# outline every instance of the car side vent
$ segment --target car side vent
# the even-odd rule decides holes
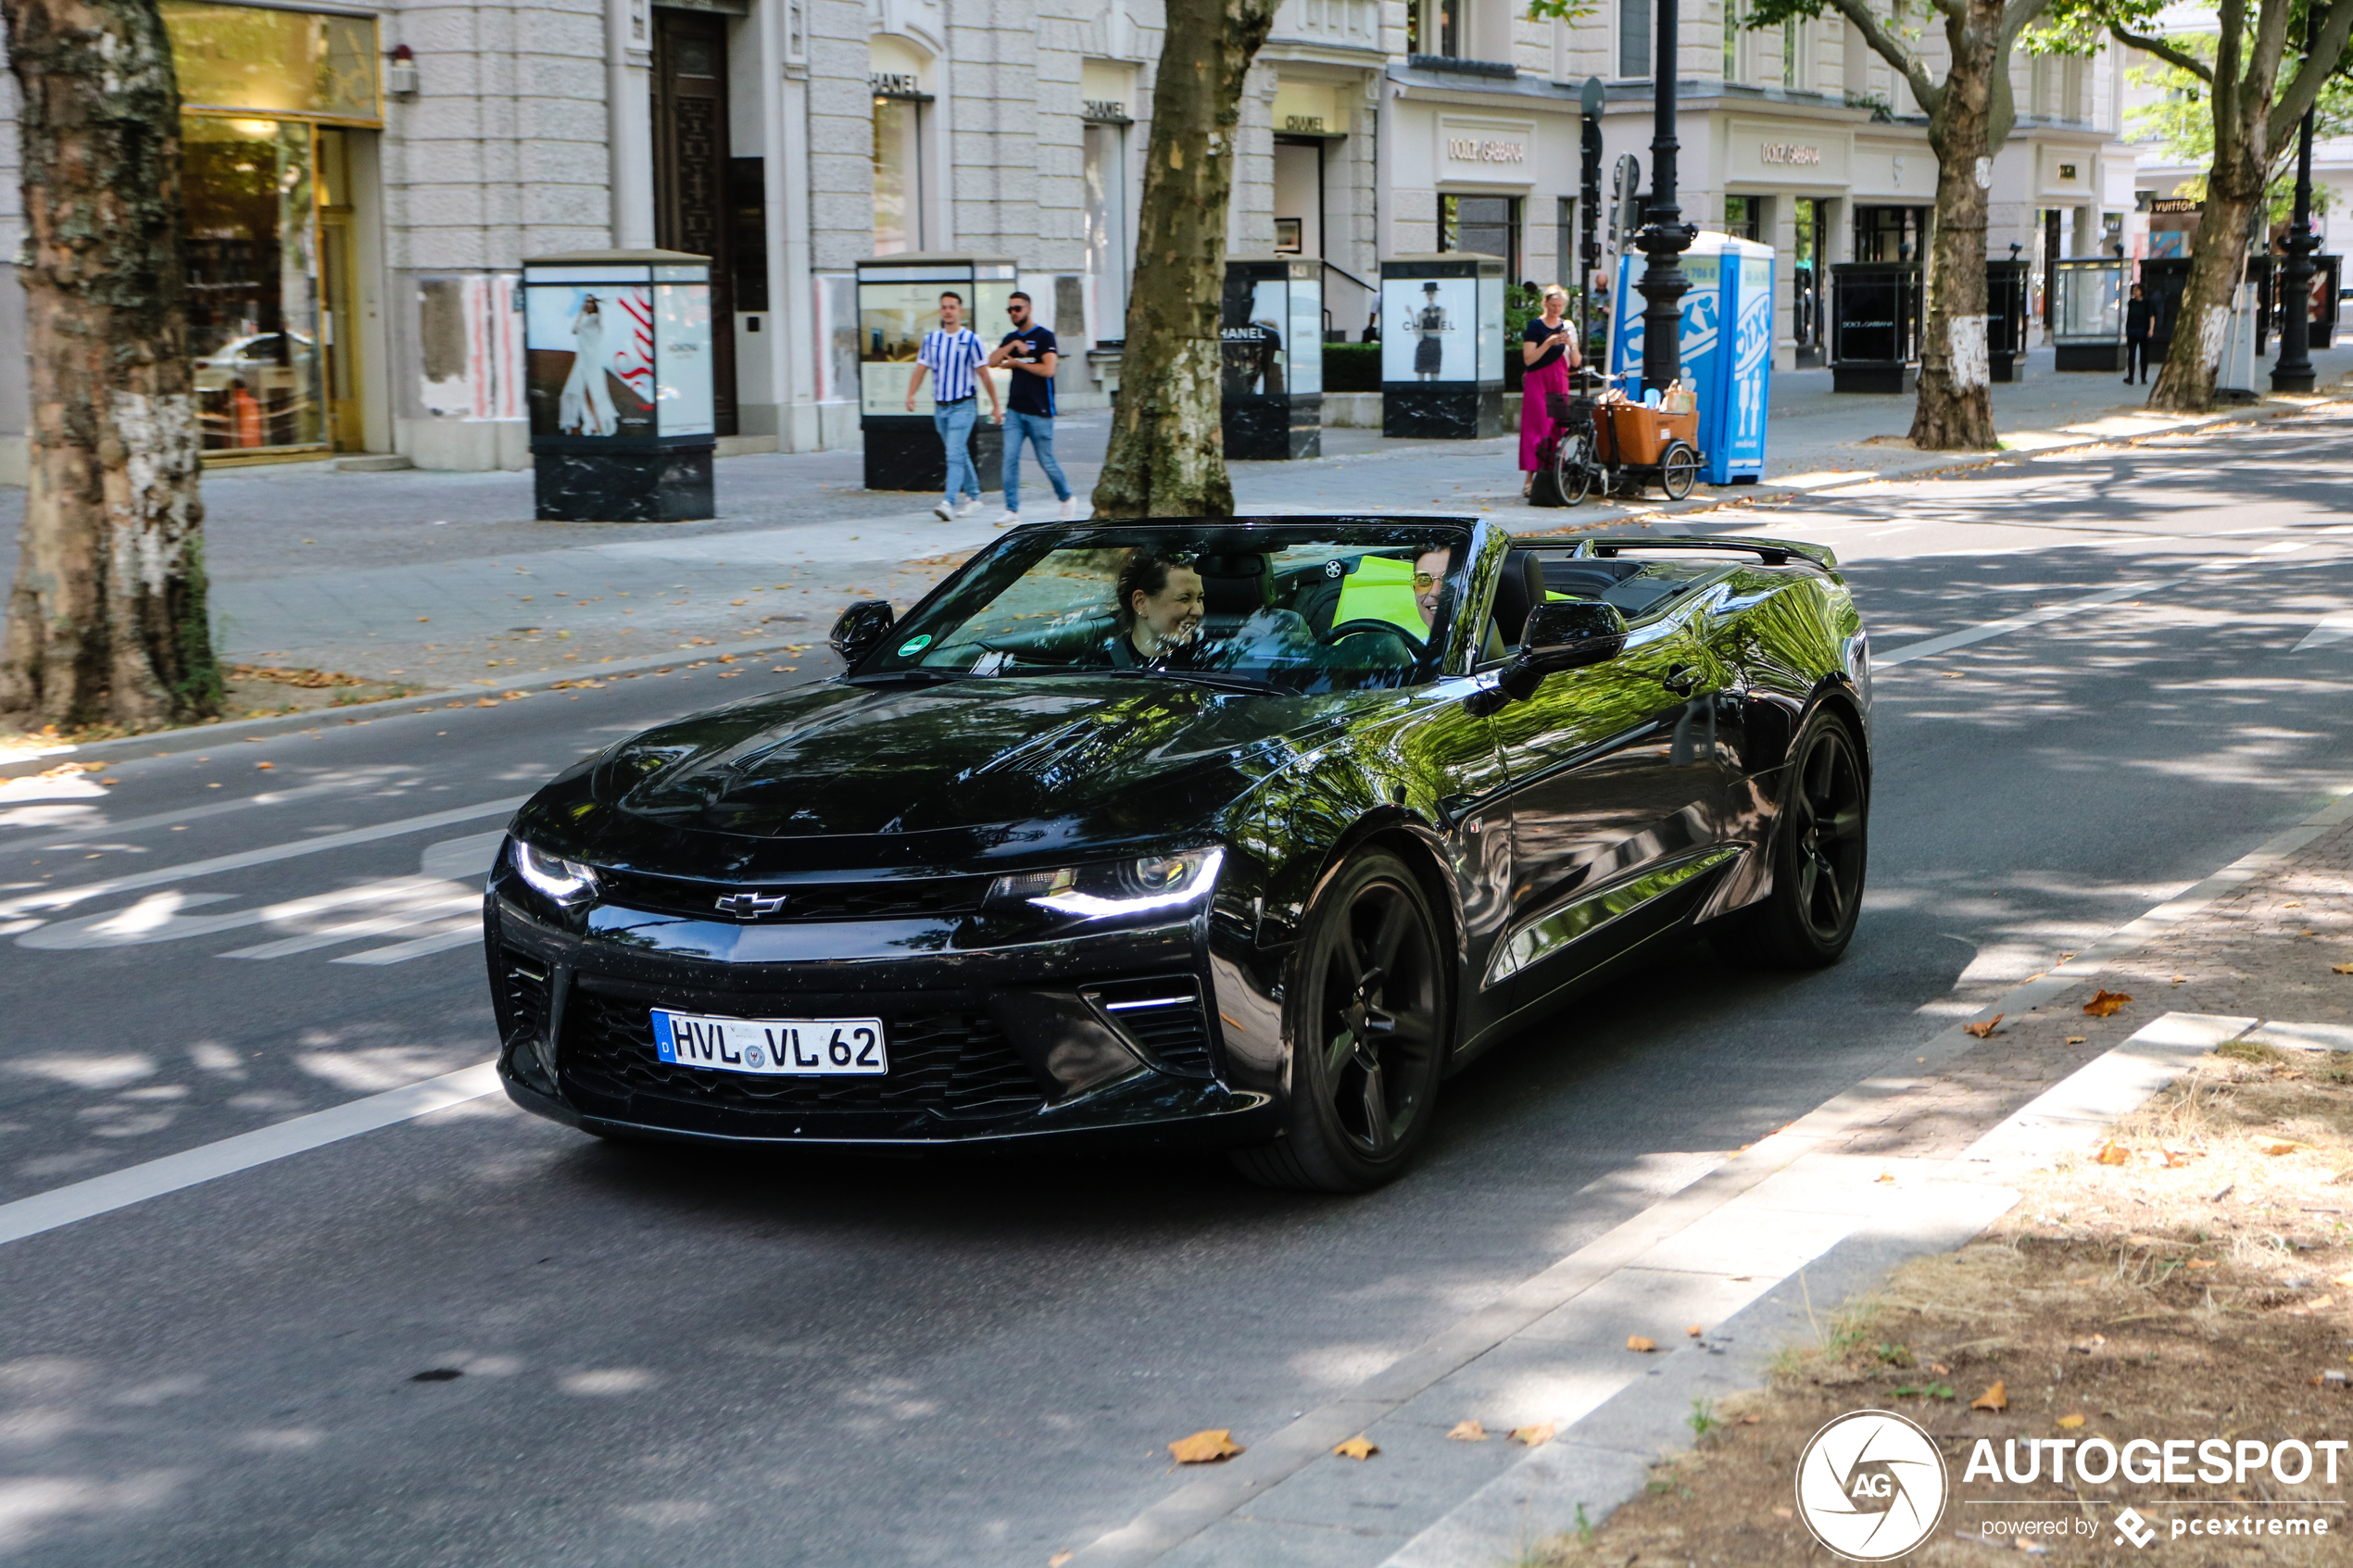
[[[1205,1078],[1213,1074],[1205,1014],[1197,980],[1189,975],[1102,983],[1086,987],[1083,995],[1171,1072]]]
[[[494,1008],[502,1040],[510,1044],[521,1039],[538,1040],[546,1035],[549,1011],[548,972],[538,960],[501,949],[495,968]]]

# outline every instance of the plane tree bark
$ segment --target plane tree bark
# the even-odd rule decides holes
[[[17,267],[26,299],[31,417],[28,491],[18,571],[0,637],[0,712],[19,723],[136,730],[217,715],[221,688],[207,625],[198,490],[200,437],[186,338],[186,291],[182,252],[180,101],[169,43],[156,0],[0,0],[11,69],[19,86],[25,243]]]
[[[1890,16],[1877,15],[1870,0],[1760,0],[1749,16],[1750,28],[1777,27],[1787,19],[1835,11],[1901,76],[1928,117],[1928,138],[1939,166],[1933,223],[1923,282],[1919,380],[1910,441],[1930,450],[1991,449],[1994,445],[1987,345],[1986,224],[1992,163],[2015,124],[2009,77],[2010,56],[2020,31],[2042,13],[2049,0],[1929,0],[1942,22],[1949,59],[1941,81]]]
[[[1107,458],[1091,502],[1098,517],[1229,516],[1234,503],[1222,449],[1220,320],[1235,143],[1245,76],[1272,26],[1277,0],[1167,0],[1165,31],[1153,90],[1151,129],[1139,215],[1137,257],[1126,322],[1118,395]]]

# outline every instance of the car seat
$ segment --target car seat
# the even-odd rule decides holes
[[[1541,564],[1534,553],[1521,548],[1507,551],[1497,580],[1492,612],[1492,624],[1504,646],[1514,647],[1519,644],[1527,617],[1534,606],[1546,600],[1547,587]]]
[[[1274,606],[1274,586],[1268,557],[1262,553],[1202,554],[1193,564],[1203,586],[1202,636],[1212,638],[1231,636],[1246,620]]]

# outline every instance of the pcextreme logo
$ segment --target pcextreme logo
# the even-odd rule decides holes
[[[1907,1553],[1930,1537],[1944,1512],[1950,1486],[1944,1457],[1923,1429],[1899,1413],[1863,1410],[1832,1420],[1815,1435],[1799,1461],[1795,1490],[1799,1514],[1817,1539],[1832,1552],[1856,1562],[1884,1562]]]

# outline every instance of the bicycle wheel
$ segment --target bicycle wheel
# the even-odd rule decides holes
[[[1679,440],[1669,444],[1660,464],[1660,483],[1667,498],[1679,501],[1688,496],[1697,478],[1699,467],[1698,454],[1690,446]]]
[[[1592,485],[1591,436],[1582,431],[1564,433],[1556,440],[1554,471],[1563,505],[1572,507],[1581,504]]]

